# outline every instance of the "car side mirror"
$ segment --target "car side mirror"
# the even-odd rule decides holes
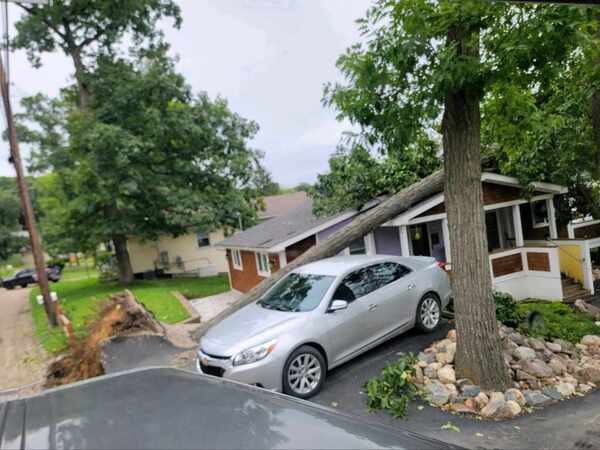
[[[348,302],[344,300],[333,300],[328,310],[328,312],[334,312],[340,310],[346,309],[348,306]]]

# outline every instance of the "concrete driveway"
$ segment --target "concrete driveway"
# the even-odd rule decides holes
[[[583,440],[588,444],[579,448],[600,448],[600,390],[582,398],[577,398],[549,406],[542,410],[503,422],[481,421],[444,412],[436,408],[431,407],[420,401],[414,402],[410,405],[407,420],[395,419],[386,412],[368,412],[366,406],[366,395],[362,391],[362,387],[367,380],[380,374],[381,370],[390,362],[398,358],[400,352],[411,352],[416,353],[444,336],[449,328],[447,323],[436,332],[426,335],[413,331],[387,342],[352,361],[331,371],[321,393],[311,400],[320,404],[362,417],[366,420],[402,428],[453,444],[469,448],[509,448],[514,449],[531,448],[558,449],[573,448],[576,441]],[[459,428],[459,433],[440,429],[448,420]]]
[[[37,382],[44,378],[48,356],[39,344],[35,336],[34,327],[29,300],[29,289],[21,289],[7,290],[0,288],[0,391],[10,390],[17,387]]]

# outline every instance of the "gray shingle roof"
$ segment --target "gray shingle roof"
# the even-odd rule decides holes
[[[305,202],[289,213],[279,217],[274,218],[238,233],[216,244],[216,246],[224,247],[262,249],[268,249],[317,227],[338,217],[346,216],[349,211],[342,212],[333,216],[321,217],[314,216],[312,212],[312,200],[308,198]]]

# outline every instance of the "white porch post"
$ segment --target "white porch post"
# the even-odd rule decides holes
[[[410,246],[408,234],[408,226],[406,225],[401,225],[399,228],[400,241],[401,247],[401,252],[402,256],[410,256]]]
[[[286,251],[284,250],[280,252],[279,253],[279,260],[280,268],[282,268],[286,266],[287,264],[287,258]]]
[[[366,253],[368,255],[375,255],[377,254],[376,247],[375,238],[373,233],[369,233],[364,237],[365,241]]]
[[[518,247],[522,247],[524,244],[523,232],[521,218],[520,209],[519,205],[512,205],[512,212],[514,228],[516,245]]]
[[[451,263],[451,259],[450,244],[449,236],[448,221],[445,217],[442,221],[442,231],[444,244],[444,248],[446,257],[446,261],[447,263]]]
[[[553,239],[557,239],[558,235],[556,221],[555,209],[554,206],[553,199],[552,197],[546,200],[549,226],[550,238]]]

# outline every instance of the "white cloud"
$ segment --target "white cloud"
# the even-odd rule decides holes
[[[181,30],[174,30],[165,22],[164,28],[173,53],[180,57],[178,67],[196,91],[205,91],[212,96],[220,95],[228,100],[231,108],[243,116],[258,122],[260,130],[252,144],[265,152],[265,163],[277,182],[287,186],[315,179],[316,174],[326,169],[328,160],[347,125],[335,122],[335,112],[321,105],[323,83],[338,80],[340,76],[335,66],[336,59],[345,49],[359,38],[355,20],[366,11],[370,0],[181,0],[183,23]],[[23,53],[13,54],[13,77],[21,94],[32,94],[40,91],[54,96],[65,84],[72,70],[70,61],[60,53],[44,58],[44,66],[38,70],[31,68]],[[0,175],[13,173],[5,161],[8,149],[4,142],[0,146]]]

